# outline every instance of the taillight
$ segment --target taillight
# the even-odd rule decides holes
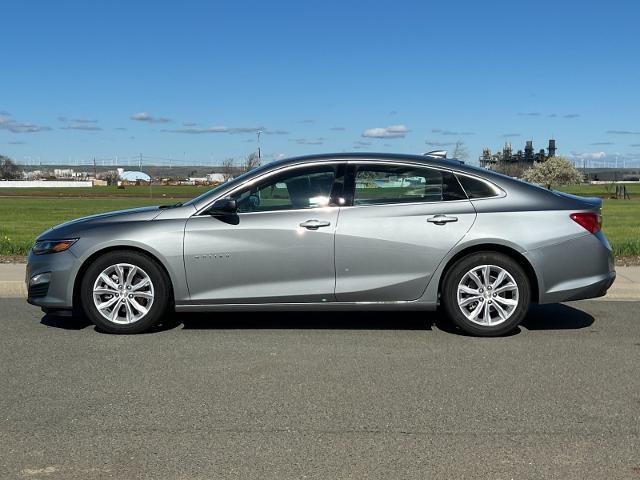
[[[594,234],[601,230],[601,215],[591,212],[581,212],[579,213],[572,213],[569,217],[584,228],[591,233]]]

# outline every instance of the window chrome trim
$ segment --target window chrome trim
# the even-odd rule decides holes
[[[237,215],[240,216],[260,214],[282,213],[299,212],[308,212],[312,211],[318,213],[331,213],[331,210],[342,208],[345,207],[335,206],[327,206],[325,207],[318,207],[302,208],[282,210],[267,210],[263,211],[243,212],[237,212]]]
[[[424,205],[447,204],[447,205],[452,204],[451,205],[463,202],[468,204],[471,200],[467,198],[467,199],[434,201],[425,202],[425,201],[404,202],[390,203],[366,204],[355,205],[351,205],[340,207],[345,209],[350,208],[375,207],[384,207],[401,206]]]

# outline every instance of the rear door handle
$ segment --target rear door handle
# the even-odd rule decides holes
[[[325,227],[330,226],[330,222],[328,221],[323,221],[315,219],[311,219],[306,221],[299,224],[300,227],[306,228],[310,230],[316,230],[321,227]]]
[[[445,215],[436,215],[432,217],[429,217],[427,220],[428,222],[433,223],[437,225],[443,225],[447,223],[453,222],[457,222],[458,221],[458,217],[454,217]]]

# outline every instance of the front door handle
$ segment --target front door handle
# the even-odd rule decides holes
[[[445,215],[436,215],[432,217],[429,217],[427,220],[428,222],[433,223],[437,225],[444,225],[447,223],[453,222],[457,222],[459,218]]]
[[[330,222],[328,221],[323,221],[315,219],[311,219],[306,221],[299,224],[299,226],[310,230],[316,230],[321,227],[325,227],[330,226]]]

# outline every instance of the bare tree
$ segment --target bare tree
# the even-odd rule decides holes
[[[453,153],[452,158],[460,160],[464,160],[468,159],[468,150],[464,142],[460,140],[458,140],[455,144],[454,150]]]
[[[519,162],[515,162],[513,163],[500,163],[494,166],[492,170],[512,177],[521,178],[524,172],[527,167]]]
[[[222,172],[224,176],[225,180],[226,180],[232,177],[234,172],[234,159],[232,158],[227,158],[222,161]]]
[[[97,178],[106,181],[108,185],[112,186],[113,185],[117,185],[117,182],[119,178],[119,175],[117,171],[113,170],[108,170],[110,171],[102,172],[97,174]]]
[[[247,172],[259,166],[260,164],[260,159],[256,153],[250,153],[245,159],[243,165],[243,169],[246,173]]]
[[[0,155],[0,178],[6,180],[12,180],[16,179],[21,178],[22,172],[20,168],[16,165],[14,161],[8,157]]]

